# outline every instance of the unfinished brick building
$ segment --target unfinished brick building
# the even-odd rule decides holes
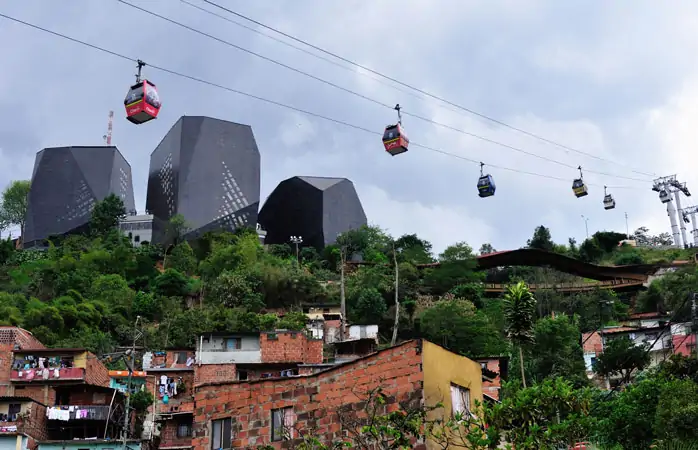
[[[381,386],[387,398],[385,412],[397,410],[401,404],[414,406],[444,404],[444,409],[433,414],[449,415],[454,411],[473,410],[476,400],[482,401],[481,365],[426,341],[415,340],[309,375],[241,381],[211,381],[200,383],[195,394],[196,404],[192,445],[196,450],[208,450],[212,448],[253,448],[259,445],[272,445],[276,448],[286,448],[289,442],[309,433],[326,442],[346,437],[341,423],[361,417],[366,408],[365,399],[356,393],[372,391]]]

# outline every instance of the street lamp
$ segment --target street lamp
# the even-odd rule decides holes
[[[291,236],[289,241],[293,244],[295,244],[296,254],[298,264],[300,264],[299,247],[300,244],[302,244],[303,240],[301,236]]]
[[[583,215],[581,215],[581,217],[584,221],[585,222],[586,236],[587,240],[589,238],[588,225],[589,218],[587,218]]]

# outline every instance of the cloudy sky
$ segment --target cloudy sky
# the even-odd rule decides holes
[[[123,99],[135,73],[135,64],[0,18],[0,187],[17,178],[30,178],[36,152],[45,147],[102,144],[109,110],[115,110],[113,141],[132,165],[137,208],[144,210],[150,152],[181,115],[204,115],[251,125],[262,155],[262,201],[282,179],[295,175],[344,176],[354,181],[370,221],[397,235],[414,232],[431,241],[438,252],[453,241],[466,241],[476,248],[487,241],[500,250],[521,247],[539,223],[550,227],[556,242],[585,238],[583,215],[588,218],[589,230],[625,230],[625,211],[632,229],[644,225],[654,232],[670,231],[666,211],[648,182],[625,179],[652,180],[639,172],[661,175],[676,174],[698,191],[698,171],[690,169],[698,159],[698,2],[604,2],[541,0],[346,0],[338,2],[312,0],[214,1],[356,62],[465,107],[598,158],[559,148],[414,93],[390,87],[354,67],[340,68],[176,0],[128,0],[140,6],[389,105],[400,103],[405,111],[563,163],[553,163],[408,116],[403,119],[411,141],[492,165],[563,178],[564,182],[491,167],[497,186],[496,196],[482,200],[476,195],[477,164],[416,147],[394,159],[385,153],[378,137],[148,68],[145,74],[157,84],[164,105],[158,120],[136,127],[124,119]],[[395,117],[395,112],[112,0],[7,0],[0,2],[0,12],[51,29],[134,58],[381,132]],[[570,188],[578,164],[584,168],[591,195],[576,200]],[[602,208],[603,185],[613,186],[618,208],[609,212]],[[267,31],[198,0],[187,1],[259,30]]]

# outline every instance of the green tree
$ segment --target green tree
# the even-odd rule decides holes
[[[19,225],[22,238],[24,238],[25,224],[28,200],[31,184],[29,180],[15,180],[9,185],[2,194],[2,201],[0,205],[0,230],[9,225]]]
[[[698,442],[698,384],[690,380],[672,380],[663,385],[657,408],[654,427],[656,436],[663,440],[675,440],[685,442]]]
[[[127,212],[122,199],[112,193],[100,201],[96,202],[93,208],[90,223],[90,230],[96,235],[103,235],[118,227],[121,220],[125,217]]]
[[[544,250],[549,251],[553,251],[554,244],[552,240],[550,230],[544,226],[540,224],[534,231],[532,238],[527,241],[527,246],[528,248]]]
[[[406,261],[415,264],[425,264],[433,262],[434,260],[431,253],[432,248],[432,244],[425,240],[421,239],[415,234],[408,235],[404,235],[395,240],[394,247],[397,253],[398,259],[401,261]]]
[[[166,260],[166,268],[171,268],[191,276],[196,270],[197,266],[197,261],[192,248],[189,243],[185,241],[173,247]]]
[[[534,337],[535,341],[531,346],[527,357],[530,369],[529,378],[540,381],[546,378],[552,378],[563,377],[577,387],[582,387],[588,384],[582,349],[579,339],[580,333],[578,326],[574,318],[564,315],[559,315],[554,318],[542,318],[535,323],[534,330]]]
[[[189,230],[190,226],[187,222],[182,214],[175,214],[169,219],[165,228],[165,242],[170,243],[176,245],[180,242],[183,237]]]
[[[465,261],[473,259],[475,255],[474,256],[473,249],[465,242],[459,242],[449,246],[439,255],[438,260],[443,263],[446,262]]]
[[[641,370],[648,366],[650,362],[650,357],[646,347],[643,345],[636,345],[631,339],[624,337],[620,337],[610,341],[605,347],[603,353],[597,357],[596,363],[593,370],[598,374],[604,376],[612,376],[619,375],[623,384],[629,383],[631,379],[633,371],[637,370]]]
[[[490,243],[483,243],[480,248],[478,252],[481,255],[485,255],[489,254],[494,253],[497,251]]]
[[[168,269],[154,279],[154,291],[159,295],[170,297],[183,297],[187,295],[189,291],[189,280],[184,274],[174,269]]]
[[[432,308],[426,309],[419,317],[419,331],[422,337],[441,345],[456,353],[462,354],[471,357],[480,357],[504,354],[507,350],[507,346],[500,332],[490,320],[486,314],[477,310],[471,302],[460,299],[438,301]]]
[[[504,312],[506,320],[506,333],[511,342],[519,347],[519,352],[521,375],[524,388],[526,387],[523,352],[523,346],[534,342],[533,325],[535,312],[536,300],[526,284],[521,281],[514,285],[509,286],[504,296]]]

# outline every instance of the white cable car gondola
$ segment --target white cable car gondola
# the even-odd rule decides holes
[[[612,195],[607,193],[607,188],[608,187],[604,186],[604,200],[603,198],[604,209],[607,210],[614,209],[616,205],[615,201]]]
[[[583,180],[582,169],[580,165],[578,168],[580,173],[580,177],[574,180],[572,188],[574,193],[577,198],[582,197],[588,195],[588,190]]]
[[[477,185],[479,197],[483,198],[495,195],[496,186],[493,177],[489,174],[483,174],[483,169],[484,163],[480,163],[481,172],[480,176],[478,180]]]
[[[671,197],[669,193],[666,189],[661,189],[659,196],[661,202],[663,203],[667,203],[671,201]]]

